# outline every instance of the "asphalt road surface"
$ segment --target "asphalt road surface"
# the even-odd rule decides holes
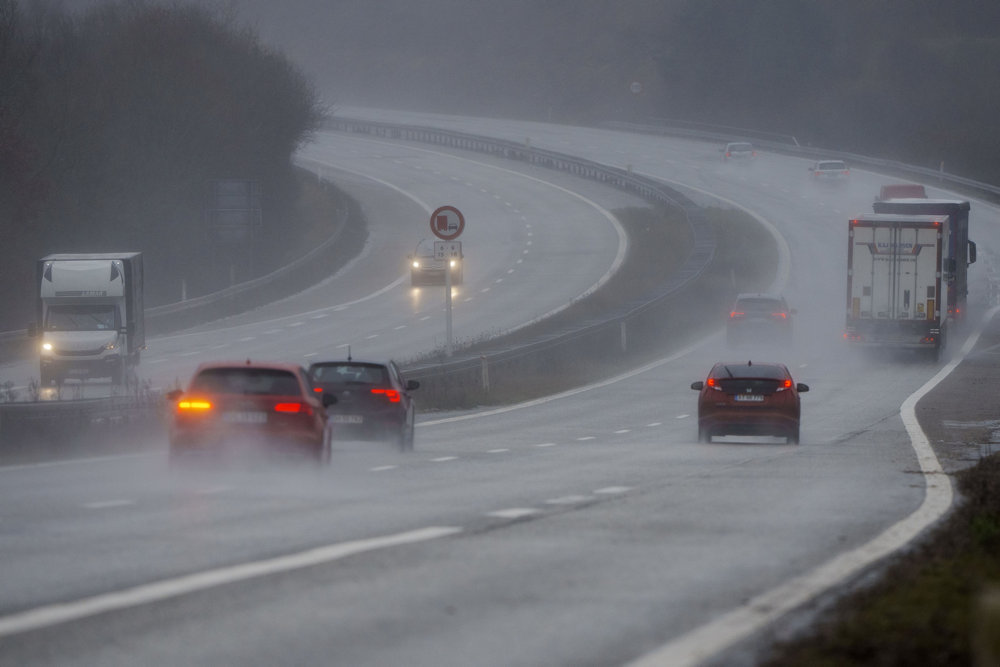
[[[720,333],[634,372],[559,396],[503,409],[420,416],[415,453],[404,455],[377,444],[344,443],[327,471],[292,465],[254,465],[177,471],[167,467],[162,434],[152,434],[135,455],[0,468],[0,662],[10,664],[131,665],[135,664],[558,665],[686,664],[768,630],[768,612],[852,574],[843,555],[869,554],[941,512],[951,489],[922,449],[907,408],[947,365],[909,359],[854,356],[840,346],[846,219],[867,210],[884,177],[855,169],[847,188],[816,188],[805,179],[806,160],[765,154],[747,169],[722,164],[715,144],[490,120],[395,117],[514,138],[667,179],[707,204],[744,207],[772,228],[784,253],[775,281],[798,312],[792,349],[726,350]],[[496,169],[474,188],[461,180],[471,165],[442,169],[452,158],[380,142],[369,172],[344,163],[338,137],[324,134],[304,155],[364,173],[345,179],[369,206],[398,207],[399,215],[368,218],[420,220],[428,209],[390,186],[413,192],[430,209],[447,202],[497,216],[468,247],[468,328],[508,328],[557,307],[601,279],[618,256],[618,235],[601,210],[622,205],[621,196],[589,183],[531,172],[598,204]],[[400,258],[419,234],[375,226],[368,254],[353,266],[360,271],[379,265],[362,286],[338,276],[308,293],[246,316],[163,340],[156,350],[173,373],[211,355],[263,354],[291,359],[337,354],[348,341],[367,340],[374,356],[440,345],[419,293],[401,282]],[[696,443],[694,380],[702,380],[712,362],[737,355],[782,360],[813,390],[803,396],[802,445],[766,438],[725,438],[708,445]],[[985,258],[997,247],[997,210],[975,201],[971,235]],[[578,243],[588,268],[567,287],[545,273]],[[986,276],[978,265],[972,268],[974,311],[966,331],[977,333]],[[406,166],[414,153],[438,165],[439,174]],[[366,139],[346,138],[364,154],[374,154]],[[954,360],[962,356],[963,335],[950,342]],[[458,192],[478,192],[472,204],[457,200]],[[575,227],[581,217],[591,220],[584,235]],[[520,295],[497,294],[515,282]]]

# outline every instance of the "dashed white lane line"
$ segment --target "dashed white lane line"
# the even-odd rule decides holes
[[[545,501],[546,504],[555,505],[569,505],[582,503],[592,499],[590,496],[578,495],[569,495],[561,497],[552,498]]]
[[[381,472],[395,469],[399,466],[393,465],[385,465],[381,466],[377,466],[369,469],[372,472]]]
[[[587,441],[596,439],[596,437],[594,436],[583,436],[577,438],[577,441]]]
[[[631,487],[623,486],[610,486],[598,489],[594,491],[595,494],[608,495],[617,495],[626,493],[631,490]]]
[[[459,457],[453,456],[444,456],[430,459],[433,462],[445,462],[455,460]]]
[[[632,430],[631,429],[626,428],[624,429],[620,429],[613,432],[616,434],[624,434],[628,433]]]
[[[113,500],[97,501],[86,503],[83,506],[88,509],[103,509],[121,507],[134,505],[135,501],[124,499],[115,499]]]
[[[431,526],[425,528],[378,537],[333,544],[283,556],[205,571],[68,602],[54,604],[0,617],[0,636],[7,636],[112,611],[134,607],[232,583],[323,564],[361,553],[432,540],[454,535],[463,531],[458,527]]]
[[[689,414],[682,414],[676,416],[675,419],[684,419],[690,416]]]
[[[546,442],[544,443],[539,443],[534,445],[535,447],[542,448],[552,447],[556,446],[556,443],[550,442]]]
[[[239,337],[238,342],[249,342],[255,340],[256,336],[246,336],[241,338],[240,339]]]
[[[394,327],[394,330],[401,330],[407,328],[407,325],[401,325]]]
[[[533,515],[539,513],[539,510],[532,508],[510,508],[486,513],[489,516],[507,519],[515,519]]]
[[[663,424],[660,422],[653,422],[648,424],[647,423],[647,427],[652,428],[661,426]]]

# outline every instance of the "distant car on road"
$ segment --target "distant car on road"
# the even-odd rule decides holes
[[[850,171],[846,163],[841,160],[822,160],[813,163],[809,168],[810,177],[813,181],[823,183],[843,183],[847,182],[850,176]]]
[[[436,258],[433,240],[422,239],[417,245],[413,253],[407,256],[410,262],[411,285],[438,284],[445,284],[447,270],[451,270],[451,281],[452,285],[462,284],[464,277],[464,260],[463,256],[448,258]]]
[[[746,344],[766,344],[788,346],[792,344],[793,321],[792,317],[795,312],[781,295],[766,293],[741,293],[737,297],[729,313],[726,331],[726,342],[729,347],[736,347]]]
[[[404,380],[396,364],[392,361],[384,362],[349,360],[318,361],[309,366],[308,372],[313,389],[316,393],[336,397],[336,404],[329,409],[335,440],[391,440],[403,451],[412,450],[414,445],[415,402],[409,393],[420,387],[418,380]]]
[[[332,436],[325,410],[336,400],[314,391],[311,381],[303,368],[295,364],[248,362],[204,363],[197,368],[185,391],[176,390],[167,394],[173,408],[169,430],[170,459],[177,460],[195,453],[239,456],[260,454],[298,456],[304,455],[322,463],[328,463]]]
[[[795,383],[787,367],[782,363],[750,361],[746,362],[718,363],[713,366],[706,380],[692,383],[690,388],[699,392],[698,407],[698,442],[710,443],[713,436],[748,435],[784,437],[789,444],[798,444],[800,439],[800,394],[810,390],[807,384]]]
[[[757,152],[751,143],[747,142],[730,142],[722,149],[723,157],[723,162],[736,161],[748,161],[757,158]]]

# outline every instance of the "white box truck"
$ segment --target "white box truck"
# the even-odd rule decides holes
[[[908,349],[924,351],[936,361],[945,345],[950,317],[948,281],[955,275],[955,261],[949,252],[950,234],[948,216],[867,214],[849,220],[848,238],[847,305],[845,339],[856,346]]]
[[[40,338],[40,378],[43,386],[69,379],[108,378],[116,385],[128,382],[140,360],[140,352],[145,346],[142,255],[138,252],[87,254],[53,254],[38,260],[36,268],[38,294],[36,320],[28,334]]]

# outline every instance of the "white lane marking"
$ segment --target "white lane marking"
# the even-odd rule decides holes
[[[548,499],[544,501],[546,504],[557,505],[563,505],[578,504],[593,499],[589,496],[579,495],[570,495],[566,496]]]
[[[443,456],[441,457],[433,458],[429,461],[436,462],[446,462],[455,460],[459,457],[453,456]]]
[[[310,353],[305,353],[303,356],[307,358],[312,357],[318,356],[320,354],[317,352],[308,352]]]
[[[625,429],[620,429],[613,432],[616,434],[625,434],[630,432],[632,430],[627,428]]]
[[[975,331],[969,336],[958,355],[902,403],[900,414],[922,471],[926,491],[924,500],[917,510],[888,528],[868,542],[850,551],[839,554],[811,571],[790,580],[749,600],[745,604],[666,644],[659,649],[630,663],[629,667],[669,666],[674,667],[693,666],[756,633],[785,614],[906,545],[942,516],[951,506],[953,494],[950,478],[945,473],[916,417],[915,410],[917,403],[955,369],[974,347],[984,327],[1000,310],[999,305],[986,313]]]
[[[238,342],[249,342],[254,340],[257,338],[254,336],[246,336],[241,338],[240,339],[239,337]]]
[[[611,486],[598,489],[594,491],[595,494],[610,495],[615,495],[622,494],[626,493],[631,490],[631,487],[623,486]]]
[[[538,513],[539,511],[533,508],[508,508],[487,513],[488,516],[509,519],[515,519],[533,515]]]
[[[384,466],[379,466],[371,468],[370,469],[371,472],[381,472],[395,469],[398,467],[395,465],[382,465]]]
[[[550,442],[546,442],[544,443],[539,443],[534,445],[535,447],[542,448],[552,447],[556,446],[556,443]]]
[[[690,416],[689,414],[682,414],[675,416],[675,419],[684,419]]]
[[[660,422],[653,422],[646,425],[650,428],[661,426],[663,424]]]
[[[584,436],[576,438],[577,441],[587,441],[596,439],[596,437],[594,436]]]
[[[508,452],[511,450],[507,448],[497,448],[495,449],[491,449],[487,451],[487,453],[492,454],[503,453]]]
[[[394,330],[401,330],[407,328],[407,325],[403,324],[405,325],[401,325],[394,327]]]
[[[366,336],[366,340],[370,340],[378,337],[380,335],[376,333],[377,334],[373,334]]]
[[[289,328],[302,326],[305,323],[302,321],[298,321],[287,324]]]
[[[135,505],[135,501],[124,499],[112,499],[114,500],[97,501],[86,503],[83,506],[88,509],[104,509]]]
[[[356,554],[447,537],[462,532],[460,527],[430,527],[390,535],[333,544],[283,556],[209,570],[64,603],[54,604],[0,617],[0,636],[7,636],[112,611],[119,610],[172,598],[190,593],[233,583],[331,562]]]

